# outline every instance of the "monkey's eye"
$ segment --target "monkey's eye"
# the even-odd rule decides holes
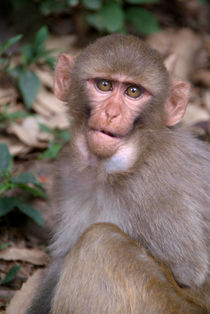
[[[112,89],[112,84],[109,80],[101,79],[96,79],[96,85],[98,89],[105,92],[107,91],[111,91]]]
[[[130,97],[134,98],[138,98],[143,92],[143,89],[137,86],[129,86],[126,91],[126,94]]]

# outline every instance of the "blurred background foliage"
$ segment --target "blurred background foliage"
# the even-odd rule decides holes
[[[166,27],[185,26],[198,30],[207,28],[204,19],[201,20],[200,14],[195,5],[193,14],[185,14],[187,9],[193,11],[193,3],[199,4],[201,9],[205,13],[205,6],[208,5],[208,0],[198,0],[188,1],[189,8],[186,7],[186,2],[182,0],[174,0],[170,1],[162,0],[7,0],[0,3],[0,83],[3,84],[2,79],[5,81],[5,75],[11,77],[16,84],[27,110],[31,110],[32,105],[40,88],[41,83],[38,77],[33,70],[33,65],[47,65],[52,68],[56,59],[51,56],[51,52],[45,48],[45,41],[49,38],[49,33],[57,35],[72,34],[76,34],[76,46],[84,46],[89,41],[99,36],[111,33],[129,33],[139,35],[143,37],[158,31]],[[14,66],[11,62],[11,53],[15,54],[18,51],[22,56]],[[192,9],[189,5],[190,1],[192,4]]]

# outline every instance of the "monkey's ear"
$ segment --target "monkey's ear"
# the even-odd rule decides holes
[[[189,97],[190,88],[190,84],[186,82],[178,81],[174,81],[172,87],[169,100],[167,102],[165,108],[165,125],[170,126],[172,126],[176,124],[181,120],[184,115],[186,110]]]
[[[73,59],[70,55],[64,54],[59,54],[55,70],[54,81],[54,93],[57,98],[63,101],[68,101],[70,83],[71,81],[71,70],[73,66]]]

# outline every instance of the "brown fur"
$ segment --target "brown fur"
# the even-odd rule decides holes
[[[47,314],[50,308],[50,301],[63,264],[63,260],[89,225],[98,222],[109,222],[118,226],[142,247],[147,249],[151,255],[165,263],[171,270],[177,282],[183,286],[190,287],[191,292],[201,296],[203,302],[209,306],[210,208],[210,175],[209,166],[210,156],[208,146],[202,143],[180,128],[176,127],[168,128],[179,120],[185,111],[188,89],[186,84],[181,82],[170,82],[169,76],[158,53],[135,37],[122,35],[112,35],[100,39],[85,49],[74,61],[69,57],[62,56],[62,63],[58,62],[55,79],[55,93],[59,98],[68,99],[72,119],[71,128],[71,141],[59,163],[57,170],[56,190],[58,201],[58,223],[51,249],[55,260],[51,266],[31,309],[29,314]],[[98,156],[89,149],[87,135],[89,131],[88,122],[91,116],[94,101],[88,93],[87,81],[98,77],[113,80],[116,74],[129,76],[148,91],[152,96],[133,123],[131,132],[122,140],[123,144],[108,158]],[[102,150],[104,143],[99,143]],[[152,306],[152,299],[147,306]],[[180,308],[183,306],[180,298]],[[99,114],[104,114],[102,109]],[[62,74],[65,67],[64,76]]]
[[[75,245],[65,258],[65,263],[61,275],[59,283],[55,291],[52,308],[52,314],[64,314],[68,313],[81,314],[83,313],[94,314],[98,313],[103,314],[117,313],[126,314],[134,313],[149,314],[169,314],[174,313],[179,314],[208,313],[205,309],[199,306],[194,300],[187,297],[174,281],[170,273],[166,273],[171,279],[171,283],[163,272],[161,266],[156,263],[147,253],[145,249],[141,248],[116,226],[108,223],[99,223],[91,226],[83,234]]]

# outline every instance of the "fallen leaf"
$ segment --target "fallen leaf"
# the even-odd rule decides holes
[[[210,70],[204,69],[200,69],[200,70],[195,73],[194,73],[192,78],[194,82],[203,84],[204,85],[208,87],[210,87]]]
[[[16,89],[12,87],[8,87],[10,88],[0,88],[0,109],[1,107],[2,106],[6,104],[9,103],[14,105],[16,102],[18,94]]]
[[[44,88],[42,88],[38,94],[36,103],[38,103],[44,107],[51,115],[60,113],[66,111],[66,107],[65,103],[57,99],[54,95],[54,94],[48,91]],[[34,110],[36,110],[36,107],[33,106]]]
[[[209,115],[206,109],[200,106],[195,105],[191,104],[189,104],[187,108],[186,112],[182,121],[186,126],[190,126],[197,123],[201,121],[205,121],[209,119]]]
[[[177,77],[184,80],[190,80],[192,73],[196,70],[197,72],[198,67],[201,67],[201,62],[203,62],[203,58],[202,53],[205,49],[204,50],[204,45],[200,37],[191,30],[184,27],[183,29],[176,31],[170,29],[155,34],[151,36],[147,39],[148,44],[153,48],[158,50],[162,55],[166,56],[172,53],[175,54],[177,59],[173,73],[173,76]],[[202,60],[201,60],[200,56],[202,56]]]
[[[35,69],[35,71],[36,74],[40,79],[43,84],[44,85],[51,89],[52,91],[53,89],[53,75],[50,71],[45,69],[46,70],[43,70],[39,68]]]
[[[0,136],[0,141],[1,143],[5,143],[9,148],[10,152],[13,156],[19,155],[23,155],[22,156],[28,153],[31,149],[29,146],[24,144],[15,138],[6,136]]]
[[[39,123],[45,123],[45,119],[40,116],[36,115],[38,116],[29,117],[25,118],[22,122],[22,124],[14,123],[13,124],[9,126],[8,131],[9,132],[16,135],[23,143],[27,145],[32,147],[45,148],[48,146],[48,142],[51,138],[51,135],[46,133],[46,132],[41,131],[40,126],[39,128]]]
[[[207,109],[209,113],[209,119],[210,117],[210,89],[209,89],[205,91],[202,98],[203,100],[203,102]]]
[[[52,50],[54,50],[53,55],[56,56],[61,52],[67,52],[74,55],[77,53],[78,53],[79,49],[75,47],[74,43],[76,40],[76,36],[74,35],[66,35],[62,36],[50,36],[50,37],[46,42],[46,48]]]
[[[48,261],[48,255],[42,250],[37,248],[33,249],[10,247],[12,248],[3,249],[5,250],[0,251],[0,259],[8,261],[22,261],[30,263],[36,265],[43,266],[41,265],[46,265]]]

